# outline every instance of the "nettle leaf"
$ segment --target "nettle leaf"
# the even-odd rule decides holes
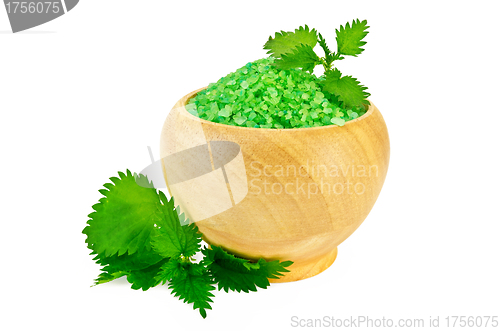
[[[151,233],[154,229],[154,224],[162,218],[162,212],[158,209],[159,201],[158,195],[154,188],[139,186],[131,172],[127,170],[126,174],[119,172],[119,178],[114,177],[110,178],[113,184],[108,183],[103,186],[108,190],[99,190],[105,197],[92,207],[95,211],[89,215],[90,219],[82,232],[87,235],[86,242],[93,251],[98,254],[103,254],[107,257],[117,254],[121,255],[126,253],[132,254],[149,245]],[[143,175],[138,176],[142,180]]]
[[[309,71],[312,72],[315,66],[320,63],[320,59],[313,50],[311,46],[307,45],[301,44],[294,49],[291,53],[282,54],[281,59],[277,59],[275,62],[276,67],[279,69],[283,69],[285,70],[295,68],[301,68],[305,71]]]
[[[325,79],[322,83],[324,90],[335,95],[342,104],[343,107],[347,109],[355,107],[363,107],[369,103],[366,99],[370,94],[364,90],[368,89],[351,76],[341,76],[339,69],[335,69],[325,73]]]
[[[131,288],[136,290],[141,289],[145,291],[152,287],[154,287],[160,283],[156,276],[159,274],[161,266],[167,263],[168,259],[164,259],[154,265],[148,267],[144,269],[131,271],[127,275],[127,280],[132,284]]]
[[[117,254],[107,257],[103,254],[99,254],[94,257],[95,262],[105,267],[101,270],[111,273],[119,271],[123,271],[140,270],[148,267],[155,264],[164,259],[163,257],[158,254],[148,245],[139,251],[135,253],[131,254],[126,253],[122,255]]]
[[[167,282],[171,281],[173,278],[178,277],[183,274],[184,270],[185,269],[183,269],[186,263],[184,263],[179,259],[170,259],[169,261],[161,266],[160,271],[156,277],[156,279],[162,283],[163,285]]]
[[[318,33],[318,42],[325,54],[325,60],[327,64],[327,66],[330,66],[335,59],[333,52],[330,50],[326,43],[326,41],[320,33]]]
[[[111,264],[103,268],[101,273],[95,281],[94,286],[112,281],[123,276],[127,276],[127,281],[132,284],[132,289],[142,289],[145,291],[159,284],[160,282],[156,277],[161,270],[160,268],[167,263],[169,259],[162,259],[154,264],[138,269],[128,269],[116,270],[116,264]],[[116,258],[123,257],[121,256]]]
[[[350,26],[348,21],[345,27],[341,26],[339,31],[336,28],[336,36],[338,51],[339,54],[356,56],[360,54],[365,50],[361,47],[367,43],[361,40],[369,33],[366,31],[369,27],[366,20],[360,22],[358,18],[352,22],[352,26]]]
[[[102,271],[103,271],[95,281],[95,285],[102,284],[127,275],[127,280],[132,284],[132,288],[136,289],[141,288],[145,290],[148,288],[156,285],[145,281],[145,276],[140,276],[144,273],[149,276],[148,270],[156,269],[156,274],[159,270],[159,266],[169,261],[153,251],[152,247],[141,249],[141,250],[135,253],[131,254],[126,253],[122,255],[117,255],[117,254],[107,257],[103,254],[99,254],[94,257],[97,263],[103,266]],[[94,252],[90,254],[96,254]]]
[[[118,271],[113,273],[104,272],[99,275],[97,279],[94,280],[94,286],[106,283],[112,281],[121,277],[127,275],[127,272]]]
[[[278,279],[282,276],[285,275],[283,274],[290,271],[286,268],[292,265],[294,263],[291,261],[285,261],[281,262],[277,260],[270,261],[266,261],[263,259],[259,259],[258,264],[260,265],[260,269],[263,273],[265,272],[267,278]]]
[[[333,68],[333,70],[326,72],[325,73],[325,80],[328,81],[335,81],[340,79],[342,74],[341,73],[337,68]]]
[[[195,224],[191,224],[175,207],[173,199],[168,200],[163,192],[157,193],[145,176],[132,174],[128,169],[126,174],[119,172],[119,178],[111,178],[112,184],[105,184],[106,190],[100,191],[105,197],[92,207],[96,210],[91,214],[83,233],[87,235],[86,241],[95,261],[103,267],[102,272],[95,281],[95,285],[102,284],[125,276],[133,289],[141,289],[145,291],[152,287],[169,282],[168,286],[174,295],[185,302],[193,304],[193,309],[198,309],[204,319],[207,314],[206,310],[211,308],[215,280],[220,281],[219,288],[232,289],[240,291],[255,291],[257,286],[265,289],[269,284],[268,278],[279,278],[292,262],[266,261],[262,259],[255,263],[232,256],[218,247],[203,252],[205,257],[199,264],[192,263],[192,256],[200,251],[201,234]]]
[[[96,285],[105,283],[126,275],[128,280],[132,284],[132,288],[137,289],[141,288],[145,290],[155,285],[153,281],[149,280],[151,274],[155,274],[159,271],[159,267],[168,260],[157,253],[153,250],[150,242],[155,223],[163,214],[159,209],[161,205],[160,198],[146,176],[133,174],[128,169],[126,173],[119,172],[119,178],[111,177],[112,184],[108,183],[103,186],[109,190],[99,190],[104,196],[97,205],[93,206],[95,212],[89,215],[90,219],[82,233],[87,235],[88,248],[92,250],[91,255],[95,255],[94,260],[103,267],[102,272],[95,281]]]
[[[205,249],[202,251],[205,256],[204,260],[210,269],[215,280],[218,284],[218,290],[224,289],[227,293],[230,290],[240,292],[256,291],[258,287],[266,289],[270,284],[268,278],[278,278],[289,270],[285,269],[293,263],[290,261],[281,262],[275,261],[268,262],[263,259],[259,259],[255,264],[248,260],[236,257],[226,252],[221,248],[217,246],[211,246],[211,249]]]
[[[271,36],[264,46],[264,49],[268,50],[267,54],[271,54],[273,57],[277,58],[282,57],[283,54],[290,53],[297,47],[302,44],[310,46],[313,49],[317,42],[317,32],[315,29],[309,30],[309,28],[306,24],[305,27],[300,27],[293,32],[287,32],[283,31],[275,33],[275,37],[273,39]]]
[[[206,309],[212,309],[210,303],[214,301],[210,298],[215,296],[211,292],[215,290],[213,278],[207,268],[201,264],[187,264],[181,269],[181,273],[174,276],[171,280],[168,287],[172,290],[172,294],[187,303],[193,303],[193,309],[198,309],[202,317],[206,319]]]
[[[163,213],[163,217],[157,221],[151,243],[155,251],[162,256],[176,258],[181,256],[190,257],[200,250],[201,235],[198,231],[198,229],[194,223],[185,225],[180,224],[182,223],[184,218],[180,219],[175,207],[173,198],[168,201],[167,197],[160,191],[160,199],[163,204],[160,209]]]

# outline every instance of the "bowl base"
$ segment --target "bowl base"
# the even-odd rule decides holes
[[[322,256],[315,260],[300,264],[294,263],[288,269],[291,271],[283,274],[285,275],[278,279],[269,279],[269,283],[278,283],[291,282],[300,280],[312,277],[324,271],[330,267],[336,259],[338,251],[336,247],[335,249],[327,254]]]

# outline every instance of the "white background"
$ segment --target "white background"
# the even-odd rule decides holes
[[[258,1],[251,2],[83,0],[71,12],[54,21],[20,34],[11,34],[5,10],[0,7],[0,57],[1,227],[0,231],[2,302],[8,306],[0,311],[1,330],[177,330],[181,328],[212,330],[290,330],[292,315],[302,319],[367,315],[371,318],[414,319],[440,316],[441,327],[447,315],[500,315],[500,265],[499,167],[498,44],[500,34],[497,1],[464,2]],[[387,180],[378,201],[363,225],[339,247],[338,259],[328,270],[313,278],[293,283],[275,284],[268,289],[248,294],[217,292],[207,320],[171,295],[165,285],[144,292],[131,290],[124,279],[90,288],[100,268],[92,262],[81,232],[104,183],[119,170],[139,171],[149,164],[148,145],[158,158],[160,129],[169,110],[180,97],[219,78],[253,60],[266,56],[261,45],[277,30],[292,30],[305,23],[319,30],[335,49],[335,28],[355,18],[366,19],[371,27],[363,55],[338,62],[341,71],[358,78],[371,91],[371,98],[385,117],[391,140],[391,160]]]

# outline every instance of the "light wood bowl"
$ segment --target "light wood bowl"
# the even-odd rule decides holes
[[[160,150],[167,187],[182,211],[197,225],[207,243],[220,246],[235,254],[249,259],[290,260],[294,262],[287,274],[276,282],[295,281],[313,276],[327,269],[335,261],[338,246],[358,228],[370,212],[381,190],[388,170],[390,149],[387,127],[379,110],[371,103],[366,114],[339,127],[335,125],[301,129],[268,129],[231,126],[202,120],[188,113],[185,108],[187,101],[203,89],[199,89],[181,98],[168,115],[161,134]],[[219,141],[231,142],[226,152]],[[221,164],[220,158],[227,158]]]

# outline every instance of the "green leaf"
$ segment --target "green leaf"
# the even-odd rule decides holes
[[[267,54],[271,54],[273,57],[278,58],[282,57],[283,54],[290,53],[298,46],[302,44],[310,46],[313,49],[317,42],[317,32],[315,29],[309,30],[309,28],[306,24],[305,27],[300,27],[293,32],[289,32],[281,31],[282,33],[276,32],[274,38],[271,36],[264,46],[264,49],[268,50]]]
[[[94,259],[99,264],[103,265],[102,271],[103,271],[95,281],[95,285],[103,284],[123,276],[127,274],[127,280],[132,284],[132,288],[135,289],[143,288],[144,290],[157,285],[152,279],[160,270],[160,266],[167,263],[169,259],[165,259],[157,254],[150,248],[149,250],[145,250],[132,254],[114,255],[110,257],[106,257],[102,255],[97,255]]]
[[[108,271],[106,272],[113,273],[119,271],[123,271],[140,270],[148,267],[157,263],[164,258],[151,249],[150,245],[133,254],[126,253],[118,256],[117,254],[107,257],[103,254],[97,254],[94,258],[98,264],[104,266],[103,271]]]
[[[264,274],[264,271],[267,278],[278,279],[282,276],[283,276],[285,272],[289,272],[289,270],[285,269],[293,264],[293,262],[291,261],[285,261],[281,262],[277,260],[275,260],[267,262],[265,260],[261,259],[257,262],[261,265],[260,271],[261,269]]]
[[[257,291],[256,287],[267,288],[270,284],[268,278],[279,278],[285,272],[289,272],[286,268],[293,263],[289,261],[282,262],[276,261],[267,262],[263,259],[259,259],[257,263],[252,263],[248,260],[236,257],[224,251],[221,247],[211,245],[211,249],[205,249],[202,251],[205,256],[204,263],[208,265],[216,282],[218,282],[218,290],[224,289],[227,293],[229,290],[241,292]]]
[[[160,199],[163,204],[160,209],[163,213],[163,217],[159,220],[157,222],[151,244],[156,252],[162,256],[176,258],[181,256],[190,257],[200,250],[201,235],[198,231],[198,229],[194,223],[186,225],[180,225],[184,220],[184,215],[180,219],[175,207],[173,198],[169,200],[160,190]]]
[[[320,59],[313,50],[311,46],[307,45],[301,44],[294,49],[291,53],[283,54],[280,59],[275,60],[275,64],[278,69],[288,70],[294,68],[301,68],[305,71],[309,71],[312,72],[315,66],[320,63]]]
[[[185,302],[194,304],[192,309],[198,309],[202,317],[206,319],[206,309],[212,309],[209,302],[214,302],[209,298],[214,296],[211,292],[216,289],[213,285],[213,280],[210,274],[203,264],[187,264],[182,270],[180,274],[174,276],[171,281],[168,287],[172,290],[172,294]]]
[[[126,174],[119,172],[119,178],[111,177],[112,184],[108,183],[103,186],[108,190],[99,190],[104,196],[97,205],[92,206],[96,211],[89,215],[90,219],[82,233],[87,235],[88,246],[92,251],[91,255],[96,255],[93,259],[102,266],[102,272],[96,280],[96,285],[111,281],[127,274],[128,281],[132,283],[132,288],[145,290],[156,285],[153,278],[158,272],[161,265],[169,260],[154,252],[151,246],[151,235],[154,230],[155,223],[163,218],[163,212],[159,209],[161,205],[160,198],[146,176],[133,174],[128,169]]]
[[[164,259],[154,265],[150,266],[147,268],[139,270],[130,271],[127,276],[127,280],[132,284],[131,288],[137,290],[142,288],[143,291],[145,291],[152,287],[154,287],[160,283],[156,276],[159,274],[161,266],[167,263],[168,259]]]
[[[170,259],[169,261],[161,266],[160,271],[156,277],[158,281],[160,281],[163,285],[167,282],[171,281],[173,278],[178,277],[185,271],[183,269],[186,264],[187,263],[182,263],[180,259]]]
[[[117,254],[122,255],[126,253],[132,254],[147,247],[150,241],[150,236],[154,228],[155,223],[161,220],[162,212],[158,209],[159,199],[155,189],[153,188],[139,186],[131,173],[128,169],[126,174],[119,172],[119,178],[113,177],[109,179],[114,183],[108,183],[103,186],[108,190],[99,190],[105,197],[100,199],[98,204],[93,205],[94,212],[89,215],[90,219],[82,232],[87,235],[86,242],[93,251],[98,254],[103,254],[107,257]],[[137,177],[142,181],[147,181],[142,174]]]
[[[369,103],[366,99],[370,94],[364,90],[368,89],[351,76],[345,76],[341,77],[341,73],[337,68],[331,71],[325,72],[325,79],[322,83],[324,90],[337,96],[338,99],[342,104],[345,109],[356,107],[363,107]]]
[[[325,73],[325,81],[335,81],[340,79],[342,74],[341,73],[337,68],[333,68],[333,70],[326,72]]]
[[[360,54],[365,50],[361,47],[367,43],[361,40],[369,33],[365,30],[369,28],[365,19],[361,23],[358,19],[352,21],[352,26],[347,22],[345,28],[341,25],[340,30],[336,30],[336,36],[338,51],[339,54],[356,56]]]
[[[325,60],[327,64],[327,66],[330,66],[333,61],[335,60],[335,56],[334,55],[327,45],[325,40],[323,37],[319,32],[318,34],[318,40],[319,44],[325,53]]]
[[[92,286],[94,286],[106,283],[112,281],[128,274],[125,272],[119,271],[112,273],[104,272],[99,275],[97,279],[95,279],[95,284]]]

